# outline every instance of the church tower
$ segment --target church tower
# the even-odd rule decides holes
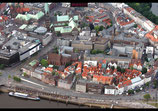
[[[48,31],[49,29],[50,31],[50,25],[51,23],[49,13],[49,7],[48,3],[45,3],[44,9],[45,11],[45,25]]]

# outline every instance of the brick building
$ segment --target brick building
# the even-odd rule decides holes
[[[66,63],[71,62],[71,57],[65,57],[61,55],[54,53],[49,53],[48,56],[48,63],[51,64],[60,66],[61,65],[66,65]]]

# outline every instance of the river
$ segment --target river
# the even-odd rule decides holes
[[[8,96],[8,94],[6,93],[0,93],[0,108],[90,108],[87,106],[80,106],[71,104],[65,105],[67,104],[63,103],[52,101],[42,99],[39,101],[27,100],[19,98]]]

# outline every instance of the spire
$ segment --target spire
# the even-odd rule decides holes
[[[49,12],[49,7],[48,3],[45,3],[44,10],[45,10],[45,14],[48,14]]]

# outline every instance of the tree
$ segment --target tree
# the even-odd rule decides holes
[[[57,16],[56,12],[54,15],[55,16]]]
[[[141,73],[142,71],[142,75],[143,74],[147,73],[147,68],[143,67]]]
[[[13,76],[14,81],[19,82],[21,82],[21,79],[18,77],[17,76]]]
[[[157,89],[157,84],[158,86],[157,81],[158,80],[154,80],[153,84],[155,89],[156,87]]]
[[[55,72],[55,75],[58,76],[60,74],[57,72]]]
[[[132,90],[128,90],[128,94],[134,94],[134,91]]]
[[[56,46],[54,49],[54,53],[58,54],[58,48]]]
[[[69,62],[67,63],[66,63],[65,67],[67,67],[71,65],[72,63],[73,62]]]
[[[100,26],[99,28],[99,26],[95,26],[94,29],[95,29],[97,34],[98,34]]]
[[[89,17],[87,16],[84,18],[89,19]]]
[[[134,24],[134,28],[137,28],[137,24]]]
[[[43,58],[40,62],[42,66],[47,67],[48,65],[48,61],[44,59]]]
[[[113,65],[111,68],[113,72],[115,68],[115,67]]]
[[[121,67],[119,65],[117,68],[118,73],[119,72],[121,72]]]
[[[68,22],[67,24],[66,22],[64,26],[68,26]]]
[[[11,75],[8,75],[8,79],[11,79]]]
[[[90,30],[93,30],[94,29],[94,25],[91,23],[89,24]]]
[[[147,81],[146,86],[149,87],[149,82],[148,83]]]
[[[25,72],[22,74],[26,77],[27,77],[27,73]]]
[[[59,66],[54,65],[53,68],[53,69],[57,69],[58,71]]]
[[[61,34],[60,32],[57,32],[57,35],[58,37],[62,35]]]
[[[130,68],[132,71],[134,69],[132,65]]]
[[[55,75],[55,71],[52,71],[52,75]]]
[[[146,101],[149,102],[147,101],[151,98],[150,94],[146,94],[143,96]]]
[[[0,69],[4,69],[4,64],[0,64]]]
[[[99,31],[101,31],[105,28],[102,26],[101,26],[99,27]]]
[[[123,67],[121,70],[121,73],[125,73],[125,69]]]
[[[77,49],[75,49],[74,52],[77,53],[80,51]]]
[[[96,54],[98,52],[95,50],[91,50],[91,54]]]

